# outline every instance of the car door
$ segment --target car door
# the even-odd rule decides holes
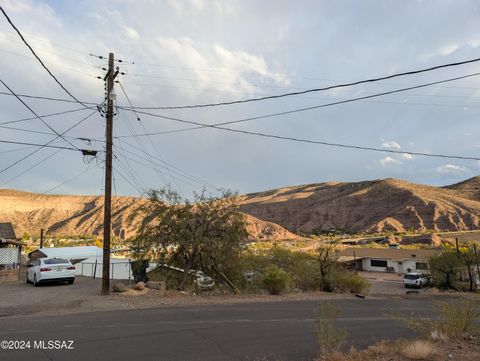
[[[36,266],[37,266],[39,261],[37,260],[36,260],[32,262],[32,266],[28,268],[27,272],[27,276],[28,280],[33,282],[33,277],[35,272]]]

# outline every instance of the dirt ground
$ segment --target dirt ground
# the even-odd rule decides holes
[[[157,290],[147,289],[141,292],[131,290],[126,293],[117,293],[111,292],[110,296],[100,296],[101,280],[77,276],[74,285],[62,284],[49,284],[38,287],[20,281],[0,286],[0,317],[9,317],[90,312],[94,311],[151,308],[167,306],[183,306],[209,304],[227,304],[251,302],[272,302],[302,300],[310,300],[356,298],[354,294],[341,294],[318,292],[293,292],[278,296],[246,294],[242,295],[205,293],[198,295],[169,290],[164,294]],[[370,273],[366,275],[361,274],[368,279],[371,285],[366,297],[370,298],[413,297],[431,296],[437,294],[429,289],[420,289],[418,294],[407,295],[403,283],[393,279],[385,279],[385,274]]]
[[[60,314],[90,312],[94,311],[151,308],[166,306],[181,306],[211,304],[226,304],[250,302],[271,302],[301,300],[307,300],[355,297],[354,295],[329,294],[320,292],[304,293],[291,293],[279,296],[263,295],[222,295],[205,293],[201,295],[188,294],[175,291],[168,291],[164,294],[157,290],[149,289],[142,291],[135,291],[131,290],[125,293],[119,293],[111,292],[109,296],[100,296],[101,280],[77,276],[74,285],[62,284],[48,284],[38,287],[22,282],[15,282],[0,286],[0,317],[15,317],[19,316]]]

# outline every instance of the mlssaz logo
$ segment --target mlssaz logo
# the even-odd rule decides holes
[[[34,343],[34,349],[55,350],[72,350],[74,349],[73,345],[74,341],[70,340],[63,341],[57,340],[47,340],[49,341],[41,340],[35,340]]]

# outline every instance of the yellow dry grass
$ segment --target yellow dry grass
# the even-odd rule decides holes
[[[435,346],[431,342],[423,340],[417,340],[406,344],[404,349],[402,350],[402,354],[406,357],[412,360],[427,360],[435,354]]]

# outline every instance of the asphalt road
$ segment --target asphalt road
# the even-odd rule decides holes
[[[0,340],[30,341],[30,349],[11,351],[0,350],[0,360],[16,361],[21,360],[50,361],[77,360],[154,361],[265,360],[311,360],[317,354],[317,345],[312,325],[313,315],[320,301],[297,301],[205,306],[98,312],[47,317],[21,317],[0,319]],[[413,299],[348,299],[331,301],[343,308],[338,324],[348,332],[348,344],[362,347],[380,339],[411,336],[410,332],[401,325],[387,316],[387,312],[393,311],[405,314],[431,315],[430,300]],[[56,350],[34,349],[33,341],[50,341],[73,341],[73,350]]]

